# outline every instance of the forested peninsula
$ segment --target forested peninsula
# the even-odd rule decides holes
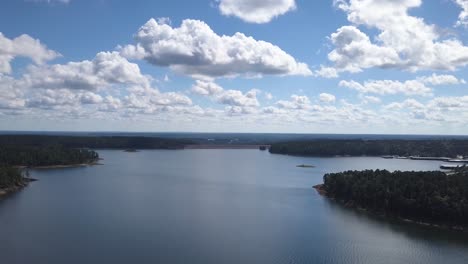
[[[28,176],[27,169],[32,167],[35,168],[45,168],[78,166],[91,164],[95,164],[99,159],[98,153],[91,149],[183,149],[185,145],[193,144],[192,140],[149,137],[107,136],[68,136],[46,135],[0,135],[0,196],[16,191],[27,185],[31,180]]]
[[[40,168],[42,167],[73,166],[96,163],[99,158],[98,153],[92,150],[75,148],[67,148],[60,145],[41,146],[27,145],[19,145],[5,144],[0,146],[0,197],[7,194],[14,192],[26,186],[29,182],[34,180],[29,177],[28,168],[33,167]]]
[[[404,172],[400,171],[390,172],[386,170],[347,171],[339,173],[324,174],[324,184],[315,186],[319,192],[327,197],[332,198],[350,207],[362,208],[371,212],[401,219],[411,220],[415,222],[444,227],[467,230],[468,226],[468,168],[464,167],[450,174],[439,171],[416,172],[412,171]]]
[[[457,155],[468,156],[468,140],[456,139],[420,140],[334,140],[324,139],[322,140],[299,141],[275,143],[271,144],[269,152],[277,154],[282,154],[306,156],[378,156],[392,155],[403,156],[448,157],[456,157]]]

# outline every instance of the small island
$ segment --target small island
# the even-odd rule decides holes
[[[130,148],[132,149],[125,149],[124,152],[135,153],[136,152],[140,152],[136,149]]]
[[[363,209],[369,212],[390,217],[427,225],[467,231],[468,227],[468,167],[458,169],[449,175],[440,171],[417,172],[413,171],[400,171],[390,172],[386,170],[347,171],[339,173],[332,173],[324,175],[324,183],[313,187],[321,194],[343,204],[347,207]]]
[[[314,165],[300,164],[301,165],[297,165],[296,167],[303,168],[315,168],[315,166]]]

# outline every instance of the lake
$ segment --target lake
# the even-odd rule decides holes
[[[52,264],[61,263],[287,263],[468,263],[468,235],[398,222],[393,222],[345,208],[318,195],[312,186],[322,182],[323,174],[351,169],[436,170],[441,163],[437,161],[419,161],[365,157],[349,158],[315,158],[275,155],[260,150],[158,150],[133,153],[111,150],[99,150],[105,166],[31,171],[32,176],[40,180],[0,202],[0,263],[17,263]],[[296,168],[300,164],[312,164],[317,168]]]

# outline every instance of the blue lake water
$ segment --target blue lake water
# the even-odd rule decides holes
[[[366,157],[352,158],[313,158],[276,155],[257,150],[191,150],[124,152],[120,151],[100,150],[104,165],[91,167],[32,171],[32,176],[40,180],[0,202],[0,263],[32,263],[36,264],[89,263],[355,263],[468,263],[468,235],[450,231],[444,231],[398,222],[392,222],[342,207],[318,195],[312,186],[322,182],[323,173],[354,169],[437,170],[441,162],[432,161],[390,160]],[[313,164],[317,168],[296,168],[300,164]]]

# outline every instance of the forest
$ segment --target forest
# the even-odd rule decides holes
[[[25,186],[30,179],[24,177],[27,172],[27,168],[20,168],[23,166],[28,167],[59,165],[67,165],[89,163],[97,161],[99,157],[97,152],[88,149],[66,148],[60,145],[46,146],[28,146],[0,145],[0,196],[5,192],[11,191]]]
[[[380,156],[387,155],[410,156],[443,157],[455,157],[458,155],[468,156],[468,140],[449,139],[445,140],[326,140],[301,141],[275,143],[270,146],[270,153],[309,156]]]
[[[382,213],[391,216],[439,225],[468,227],[468,169],[464,167],[449,175],[440,171],[421,172],[409,171],[404,172],[400,171],[390,172],[386,170],[347,171],[339,173],[332,173],[324,175],[324,183],[321,187],[326,196],[333,198],[349,206],[364,208],[372,212]]]
[[[0,166],[40,166],[63,165],[90,163],[98,160],[99,156],[97,152],[88,149],[74,148],[67,148],[60,145],[42,146],[16,146],[8,145],[0,146]]]
[[[4,166],[0,166],[0,197],[1,195],[1,191],[4,190],[11,188],[24,186],[26,183],[25,175],[27,172],[22,169],[9,166],[5,167]]]

